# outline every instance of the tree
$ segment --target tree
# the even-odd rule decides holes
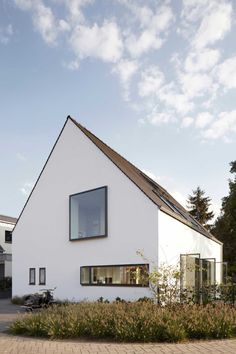
[[[220,240],[224,243],[223,248],[223,253],[224,261],[228,261],[228,266],[229,274],[235,277],[236,273],[236,161],[230,162],[230,173],[235,174],[233,179],[229,181],[229,195],[223,198],[222,200],[221,215],[218,217],[212,230],[212,233]]]
[[[197,189],[192,191],[193,195],[189,195],[187,202],[188,204],[188,208],[191,215],[200,223],[209,230],[210,226],[208,223],[214,216],[214,212],[210,211],[209,210],[211,200],[210,198],[205,196],[205,191],[204,191],[199,187],[197,187]]]

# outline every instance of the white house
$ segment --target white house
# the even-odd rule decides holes
[[[57,287],[56,294],[58,298],[79,300],[83,299],[96,300],[101,296],[107,299],[119,297],[126,299],[135,299],[150,295],[148,285],[140,281],[140,274],[153,267],[152,261],[158,265],[162,263],[174,265],[181,261],[181,267],[194,264],[194,268],[186,273],[182,281],[193,285],[200,280],[211,284],[216,280],[221,281],[222,244],[197,222],[186,211],[168,192],[69,116],[25,205],[13,232],[13,296],[35,292],[43,288]],[[145,256],[145,261],[136,253],[139,249]],[[207,271],[203,274],[195,265],[199,265]]]
[[[14,227],[16,223],[17,219],[9,216],[1,215],[0,216],[0,280],[4,278],[5,277],[11,277],[12,275],[12,230]]]

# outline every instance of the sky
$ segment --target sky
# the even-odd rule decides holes
[[[0,214],[18,216],[68,115],[73,117],[122,155],[152,177],[185,206],[187,197],[197,186],[201,187],[212,200],[212,207],[216,216],[220,213],[221,199],[228,194],[229,163],[236,158],[236,2],[227,0],[175,0],[171,1],[145,0],[0,0]]]

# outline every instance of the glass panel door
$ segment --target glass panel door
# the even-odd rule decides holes
[[[182,301],[190,301],[199,302],[199,298],[200,276],[200,254],[182,254],[180,257],[181,285],[181,295]]]

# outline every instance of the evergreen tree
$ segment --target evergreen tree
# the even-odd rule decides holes
[[[228,261],[228,269],[230,275],[236,275],[236,160],[230,163],[231,168],[230,169],[230,173],[235,174],[233,180],[229,179],[229,195],[223,198],[222,201],[221,215],[218,217],[212,230],[212,233],[220,240],[224,243],[223,247],[223,251],[224,261]]]
[[[210,225],[208,225],[208,221],[210,221],[214,216],[213,212],[209,210],[211,200],[210,198],[205,196],[205,191],[204,191],[199,187],[197,187],[197,189],[192,191],[193,195],[189,195],[187,202],[188,204],[188,208],[191,215],[200,223],[205,227],[210,230]]]

